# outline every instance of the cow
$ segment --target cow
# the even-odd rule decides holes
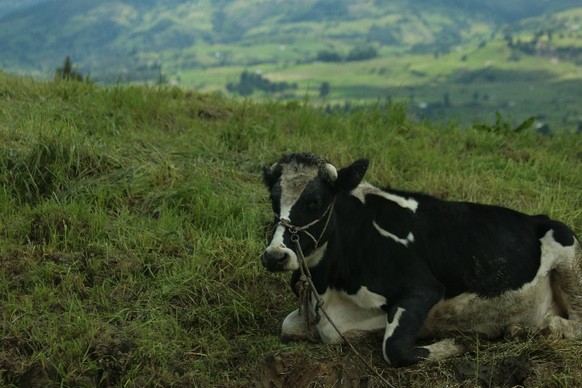
[[[280,160],[263,171],[263,179],[269,191],[275,219],[271,241],[263,253],[262,263],[271,272],[293,271],[291,283],[295,284],[300,277],[303,261],[314,290],[305,309],[299,308],[288,315],[282,323],[282,337],[290,339],[310,338],[310,331],[323,343],[334,343],[372,331],[383,333],[382,351],[384,359],[392,366],[410,365],[423,360],[439,360],[462,354],[466,350],[452,338],[454,333],[476,333],[490,338],[536,332],[566,338],[582,338],[582,250],[576,234],[564,224],[543,215],[529,215],[504,207],[467,202],[446,201],[426,194],[378,187],[363,181],[369,163],[367,159],[358,160],[340,170],[323,158],[309,153],[293,153],[282,156]],[[321,304],[325,315],[310,327],[302,310],[314,318]],[[428,345],[417,344],[419,339],[433,339],[437,341]]]

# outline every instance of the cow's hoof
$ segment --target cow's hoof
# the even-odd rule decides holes
[[[453,339],[449,339],[445,339],[430,345],[422,347],[430,351],[427,360],[432,361],[437,361],[456,356],[463,355],[466,351],[465,345],[457,344]]]
[[[509,326],[505,329],[504,336],[505,338],[516,339],[525,339],[530,337],[535,334],[535,330],[529,327],[515,324]]]

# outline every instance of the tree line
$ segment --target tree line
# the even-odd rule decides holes
[[[316,56],[316,60],[324,62],[334,62],[355,61],[359,61],[371,59],[375,58],[379,55],[377,49],[372,46],[365,45],[367,46],[358,46],[351,49],[348,54],[344,56],[336,51],[330,50],[322,50],[318,52]]]
[[[261,74],[250,72],[245,70],[240,75],[239,81],[237,83],[229,82],[226,87],[227,90],[232,93],[236,93],[242,96],[249,96],[256,90],[272,93],[283,92],[289,90],[296,90],[298,87],[296,83],[280,82],[273,82],[265,78]]]

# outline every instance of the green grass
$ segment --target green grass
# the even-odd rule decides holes
[[[0,230],[0,308],[2,331],[0,346],[0,381],[8,386],[254,386],[267,383],[268,358],[285,356],[286,368],[296,368],[295,373],[315,371],[314,379],[324,385],[337,364],[359,372],[347,347],[280,342],[279,329],[283,318],[295,305],[284,275],[266,274],[259,261],[267,239],[265,225],[272,217],[261,177],[262,166],[270,164],[286,151],[309,151],[324,155],[340,167],[360,157],[372,158],[367,180],[405,189],[425,191],[444,198],[501,204],[529,213],[546,213],[582,232],[582,136],[564,133],[545,138],[530,131],[518,134],[462,129],[453,124],[418,122],[406,116],[406,105],[395,101],[389,108],[373,107],[349,114],[326,114],[307,103],[234,100],[167,87],[114,86],[105,88],[85,83],[32,81],[0,74]],[[389,380],[400,385],[422,386],[434,380],[455,386],[466,380],[476,385],[488,375],[491,384],[498,384],[493,369],[516,359],[528,359],[531,385],[574,386],[580,382],[580,341],[554,341],[539,336],[521,341],[488,341],[461,337],[470,346],[466,357],[397,370],[388,367],[382,362],[379,341],[362,349]]]

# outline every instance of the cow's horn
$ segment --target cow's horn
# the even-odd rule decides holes
[[[334,181],[337,179],[338,175],[337,170],[332,164],[328,163],[326,163],[325,166],[325,168],[331,180]]]

